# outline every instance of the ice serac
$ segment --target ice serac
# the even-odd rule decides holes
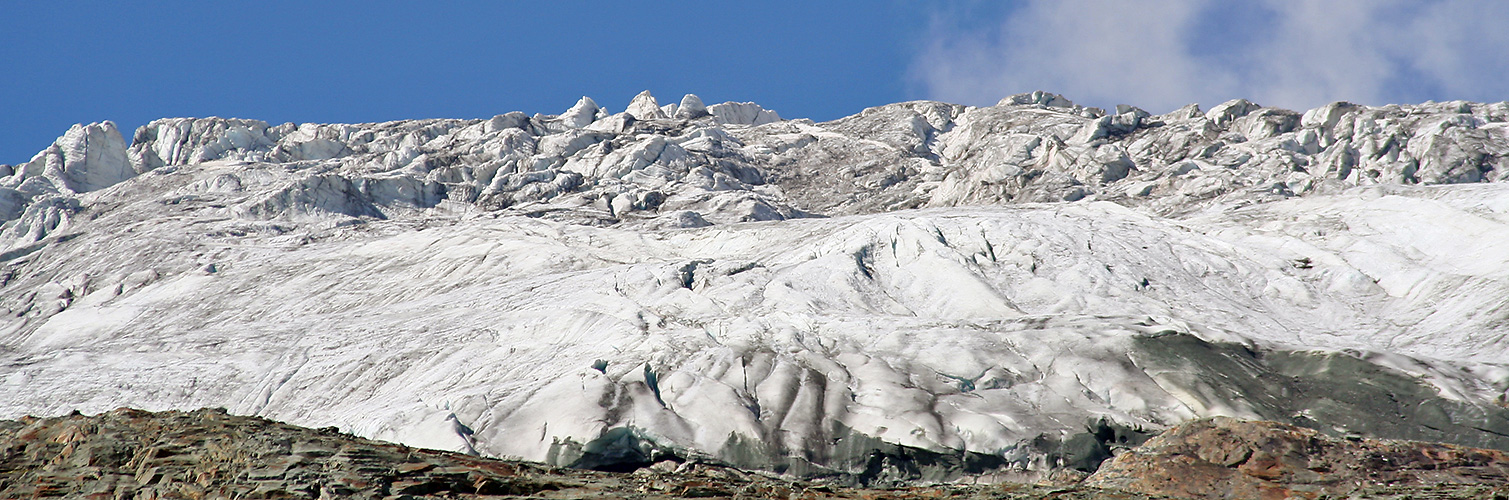
[[[52,189],[77,193],[89,192],[111,186],[137,175],[126,158],[126,143],[112,121],[85,125],[75,125],[47,149],[39,153],[29,162],[13,170],[12,177],[17,186],[29,179],[46,180]]]
[[[583,128],[590,125],[606,112],[599,107],[596,102],[589,97],[583,96],[578,102],[561,115],[560,118],[569,128]]]
[[[661,119],[666,118],[655,98],[651,95],[650,91],[645,90],[634,97],[631,101],[626,110],[628,114],[639,120]]]
[[[694,94],[686,94],[682,99],[676,109],[674,117],[680,119],[695,119],[710,115],[709,111],[700,98]]]
[[[779,116],[774,110],[767,110],[752,102],[727,102],[709,106],[706,111],[721,124],[746,125],[759,125],[781,121]]]
[[[129,147],[109,140],[110,125],[77,126],[33,162],[0,172],[0,417],[134,406],[150,409],[213,407],[431,447],[597,468],[673,455],[812,476],[897,471],[901,478],[944,480],[965,470],[1008,469],[1029,474],[1060,466],[1091,470],[1124,443],[1191,419],[1220,416],[1279,420],[1328,432],[1509,448],[1509,308],[1509,189],[1499,181],[1509,164],[1509,103],[1337,104],[1301,113],[1239,101],[1154,115],[1133,106],[1093,109],[1048,92],[1031,92],[983,108],[928,101],[887,104],[829,122],[786,120],[752,103],[701,104],[693,95],[663,109],[645,93],[626,112],[609,115],[585,97],[564,114],[352,124],[280,124],[232,118],[164,118],[139,129]]]
[[[156,120],[137,130],[130,149],[130,158],[138,171],[147,171],[167,165],[188,164],[220,159],[228,156],[239,159],[262,160],[267,156],[256,154],[268,151],[290,127],[270,128],[267,123],[256,120],[206,118],[202,119],[168,119]]]

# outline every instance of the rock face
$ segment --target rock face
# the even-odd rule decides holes
[[[329,430],[315,431],[253,418],[229,416],[222,410],[156,414],[124,409],[93,417],[76,416],[0,422],[0,494],[8,498],[48,496],[75,498],[313,498],[346,497],[377,498],[392,495],[442,496],[458,494],[497,495],[531,495],[558,490],[567,485],[549,479],[547,469],[526,464],[490,463],[459,455],[414,449],[356,439]]]
[[[692,95],[664,107],[644,93],[628,111],[612,113],[585,97],[561,115],[500,114],[489,119],[274,125],[244,119],[162,119],[138,129],[130,145],[111,139],[112,124],[79,126],[28,164],[0,171],[0,416],[104,411],[124,405],[158,410],[215,407],[418,446],[577,465],[631,461],[656,453],[810,476],[873,473],[894,480],[944,480],[972,467],[1038,475],[1059,465],[1091,471],[1118,446],[1191,419],[1219,416],[1279,420],[1325,431],[1509,449],[1509,187],[1499,182],[1509,151],[1509,104],[1445,103],[1367,107],[1339,103],[1300,114],[1240,101],[1155,115],[1127,105],[1108,113],[1038,91],[979,108],[932,102],[899,102],[826,123],[786,119],[749,102],[706,105]]]
[[[1416,498],[1501,498],[1509,496],[1509,453],[1429,443],[1330,438],[1315,431],[1271,422],[1246,422],[1222,417],[1182,424],[1109,461],[1084,482],[1088,486],[1183,498],[1287,499],[1292,498],[1386,498],[1394,496]]]

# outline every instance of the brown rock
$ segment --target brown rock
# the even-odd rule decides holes
[[[499,496],[537,498],[638,498],[646,500],[692,498],[768,498],[908,500],[926,498],[1059,499],[1147,499],[1145,495],[1094,490],[1072,485],[945,485],[879,490],[852,489],[767,476],[706,463],[693,463],[645,469],[629,474],[562,469],[531,463],[486,459],[453,453],[417,449],[211,410],[153,413],[123,409],[89,417],[78,415],[40,419],[0,427],[0,498],[28,498],[48,495],[69,498],[479,498]]]
[[[1271,498],[1318,498],[1324,495],[1356,494],[1363,498],[1509,498],[1509,461],[1503,452],[1418,443],[1334,440],[1304,429],[1264,422],[1204,421],[1177,427],[1143,446],[1116,457],[1087,479],[1071,471],[1060,471],[1046,484],[936,485],[886,489],[852,489],[814,482],[797,481],[705,463],[664,464],[625,474],[554,468],[542,464],[486,459],[454,453],[417,449],[211,410],[153,413],[122,409],[91,417],[76,415],[0,424],[0,499],[57,496],[68,498],[482,498],[486,497],[679,499],[686,498],[733,498],[910,500],[928,498],[1030,499]]]
[[[1312,430],[1273,422],[1250,422],[1217,418],[1191,422],[1175,427],[1135,449],[1111,459],[1085,481],[1084,485],[1180,498],[1246,498],[1261,499],[1314,498],[1362,494],[1362,498],[1390,494],[1378,488],[1388,487],[1429,498],[1472,498],[1432,495],[1466,487],[1480,486],[1509,495],[1509,453],[1420,442],[1334,439]]]

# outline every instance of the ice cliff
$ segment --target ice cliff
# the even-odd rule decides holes
[[[861,470],[909,453],[951,467],[1039,470],[1058,465],[1092,468],[1124,439],[1207,415],[1282,420],[1334,433],[1433,440],[1509,449],[1509,188],[1497,182],[1509,166],[1509,103],[1432,103],[1375,107],[1338,103],[1301,113],[1239,101],[1154,115],[1127,105],[1108,112],[1038,91],[979,108],[927,101],[890,104],[830,122],[786,119],[753,103],[706,104],[691,94],[666,106],[645,92],[616,114],[585,97],[560,115],[500,114],[489,119],[275,125],[245,119],[164,119],[142,126],[128,144],[112,122],[76,126],[27,163],[0,170],[0,417],[133,407],[157,410],[213,407],[422,446],[587,466],[672,454],[808,475]]]

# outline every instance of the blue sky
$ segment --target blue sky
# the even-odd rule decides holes
[[[588,2],[181,2],[0,2],[0,163],[23,163],[74,123],[113,120],[128,131],[154,118],[178,116],[233,116],[274,122],[358,122],[437,117],[478,118],[509,111],[559,113],[584,94],[617,111],[636,93],[647,88],[667,103],[690,91],[708,102],[755,101],[790,118],[832,119],[885,103],[926,98],[986,106],[1009,94],[1044,88],[1090,105],[1137,104],[1157,113],[1194,101],[1208,106],[1239,95],[1267,104],[1301,109],[1337,99],[1372,104],[1460,99],[1491,101],[1509,99],[1509,3],[1486,0],[1158,0],[954,1]]]

